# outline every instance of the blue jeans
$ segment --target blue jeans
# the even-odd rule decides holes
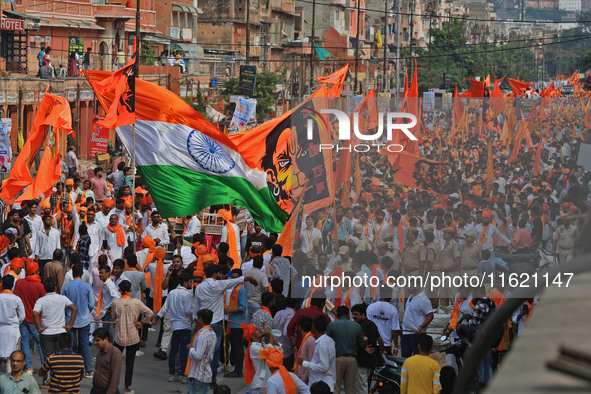
[[[69,167],[68,170],[68,178],[73,178],[74,174],[75,174],[77,169],[75,168],[77,167]]]
[[[261,305],[256,303],[248,303],[247,306],[247,323],[250,324],[250,322],[254,313],[259,310],[261,309]]]
[[[401,356],[406,358],[419,353],[418,346],[420,336],[417,334],[412,334],[408,335],[401,335]]]
[[[180,364],[183,371],[187,363],[188,352],[186,348],[187,344],[189,344],[191,340],[191,329],[184,329],[182,330],[176,330],[172,332],[170,349],[168,357],[169,375],[176,375],[175,367],[176,361],[176,357],[177,353],[180,353]]]
[[[217,370],[219,365],[219,358],[221,345],[222,341],[223,331],[223,321],[220,321],[214,324],[211,324],[211,328],[212,328],[216,335],[216,344],[214,352],[212,361],[211,361],[210,365],[212,372],[212,383],[216,383]]]
[[[44,363],[44,359],[43,354],[40,343],[40,335],[38,332],[35,324],[24,321],[19,327],[21,335],[21,347],[24,353],[26,358],[25,369],[32,368],[32,360],[30,346],[30,336],[32,335],[42,364]]]
[[[75,353],[81,353],[83,357],[86,371],[91,371],[92,369],[91,357],[89,344],[90,324],[86,326],[79,328],[73,328],[69,331],[72,338],[72,351]]]
[[[486,353],[485,357],[480,364],[478,368],[478,382],[488,384],[492,377],[493,372],[492,367],[492,353],[490,350]]]
[[[265,392],[265,388],[260,388],[258,389],[249,389],[244,393],[247,394],[264,394]]]
[[[209,394],[210,392],[210,385],[207,383],[202,382],[192,378],[189,379],[187,394]]]

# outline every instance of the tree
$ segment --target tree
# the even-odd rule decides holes
[[[252,97],[257,99],[257,106],[256,111],[257,117],[257,121],[261,122],[273,112],[275,104],[275,100],[279,97],[276,91],[279,80],[279,76],[272,72],[264,71],[257,74],[254,96]],[[230,96],[240,94],[238,86],[239,84],[239,78],[229,78],[222,83],[222,96],[226,102],[229,102]],[[234,111],[235,107],[235,104],[226,104],[226,110]]]

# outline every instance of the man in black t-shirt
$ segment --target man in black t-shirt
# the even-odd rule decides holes
[[[251,251],[251,247],[258,247],[262,251],[265,243],[268,237],[261,232],[262,228],[259,224],[255,223],[254,226],[255,232],[247,235],[247,239],[245,252]],[[243,261],[247,261],[246,257]]]
[[[364,349],[358,353],[357,358],[358,368],[355,383],[355,393],[368,393],[373,371],[376,365],[378,358],[383,352],[383,342],[376,325],[371,320],[367,319],[366,314],[367,305],[363,304],[356,304],[351,309],[353,320],[361,326],[366,345]]]

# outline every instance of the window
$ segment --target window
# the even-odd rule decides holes
[[[172,26],[177,27],[179,26],[179,22],[178,18],[179,12],[175,11],[173,11],[172,14]]]

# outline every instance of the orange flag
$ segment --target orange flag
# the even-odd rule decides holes
[[[368,130],[370,130],[378,126],[379,122],[379,117],[377,107],[376,96],[373,87],[368,93],[364,99],[357,105],[354,111],[359,114],[358,128],[361,134],[366,134]],[[355,125],[356,124],[351,124],[351,131]]]
[[[359,164],[359,155],[356,155],[356,165],[354,177],[354,184],[356,195],[356,200],[359,201],[361,196],[362,190],[361,172]]]
[[[407,186],[424,190],[437,194],[441,194],[441,162],[432,160],[424,159],[419,156],[403,151],[396,153],[391,153],[381,149],[380,153],[387,155],[389,163],[393,169],[392,173],[397,183]]]
[[[104,120],[97,122],[99,126],[113,129],[120,126],[134,124],[135,122],[135,65],[137,57],[137,46],[134,38],[134,45],[133,56],[125,66],[116,71],[106,79],[99,82],[88,80],[98,96],[110,92],[114,92],[114,99],[109,108]]]
[[[522,81],[514,79],[508,78],[507,79],[507,80],[512,89],[514,93],[518,96],[522,95],[527,89],[534,86],[534,84],[532,83]]]
[[[575,125],[573,125],[572,128],[572,135],[573,139],[578,139],[578,135],[577,130]]]
[[[419,121],[420,117],[419,110],[418,85],[418,79],[416,61],[415,59],[415,65],[412,82],[409,89],[405,93],[400,112],[403,113],[412,113],[417,119],[417,125],[409,130],[415,137],[418,136],[419,128]],[[398,144],[403,146],[405,151],[416,155],[420,155],[418,140],[411,140],[403,133],[396,133],[392,143]]]
[[[490,103],[493,109],[493,117],[496,117],[505,110],[505,100],[499,86],[503,79],[500,80],[495,80],[492,92],[491,93]]]
[[[0,196],[8,205],[13,204],[18,194],[26,188],[29,199],[35,198],[51,189],[56,182],[61,178],[61,170],[58,140],[59,136],[59,129],[64,130],[69,134],[73,132],[70,106],[65,98],[53,95],[46,92],[41,102],[30,130],[28,138],[15,161],[9,177],[3,183]],[[31,177],[30,169],[34,160],[44,143],[46,148],[35,180]],[[52,162],[57,162],[57,169],[51,166]],[[55,179],[57,170],[59,174]],[[51,182],[49,187],[47,182]]]
[[[464,92],[459,96],[462,97],[467,98],[471,97],[476,98],[480,98],[484,97],[486,87],[484,82],[482,82],[469,78],[468,79],[468,80],[472,86],[470,89]]]
[[[541,150],[542,144],[541,140],[538,144],[535,155],[534,166],[534,174],[535,176],[539,176],[541,172]]]
[[[341,93],[342,89],[348,73],[349,65],[348,63],[346,66],[336,71],[328,76],[322,77],[317,77],[318,82],[326,83],[333,86],[328,88],[328,97],[339,97]]]

